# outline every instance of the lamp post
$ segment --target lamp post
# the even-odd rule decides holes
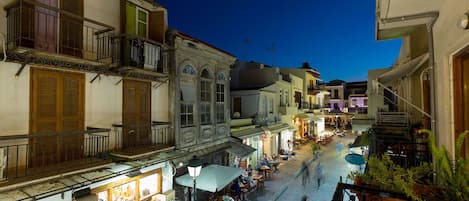
[[[199,159],[194,155],[192,159],[189,162],[188,167],[187,165],[189,175],[193,178],[193,201],[196,201],[196,179],[200,174],[200,173],[202,166],[202,160]]]

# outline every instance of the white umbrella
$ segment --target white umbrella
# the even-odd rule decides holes
[[[242,170],[240,168],[223,166],[219,165],[209,165],[202,168],[200,174],[196,179],[197,185],[196,183],[196,188],[202,190],[211,192],[215,192],[219,191],[229,184],[233,180],[240,176],[242,174]],[[193,178],[187,174],[176,178],[176,182],[180,185],[189,187],[193,187]]]

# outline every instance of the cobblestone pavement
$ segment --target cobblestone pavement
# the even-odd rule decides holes
[[[248,196],[248,200],[253,201],[275,200],[282,201],[299,201],[305,195],[309,197],[311,201],[329,201],[331,200],[340,176],[345,180],[348,173],[355,167],[348,164],[344,158],[348,150],[347,145],[353,141],[355,137],[349,133],[344,137],[334,136],[332,142],[321,147],[322,151],[321,156],[315,160],[313,154],[309,145],[300,145],[295,151],[296,155],[294,159],[282,162],[279,167],[280,171],[273,174],[272,178],[265,181],[265,188],[251,192]],[[304,186],[302,184],[302,180],[303,172],[301,167],[304,160],[308,165],[311,181]],[[323,167],[323,178],[320,186],[318,190],[315,172],[315,168],[319,161]],[[343,143],[344,148],[341,152],[337,152],[336,147],[336,143]]]

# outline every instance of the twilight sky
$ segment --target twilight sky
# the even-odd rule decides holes
[[[376,41],[374,36],[375,6],[375,1],[371,0],[292,0],[288,1],[274,0],[155,0],[168,9],[169,26],[231,53],[243,61],[255,61],[271,65],[283,67],[296,67],[301,66],[302,62],[307,61],[321,73],[321,78],[326,82],[335,79],[341,79],[347,81],[361,81],[367,79],[367,69],[389,67],[395,60],[399,52],[401,40]]]

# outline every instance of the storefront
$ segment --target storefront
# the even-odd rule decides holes
[[[249,128],[232,132],[232,136],[241,139],[243,144],[247,145],[255,149],[250,156],[240,161],[239,166],[241,168],[246,168],[250,165],[253,169],[256,168],[257,163],[258,159],[262,157],[263,153],[264,146],[263,135],[265,138],[265,132],[262,128],[258,127],[252,127],[254,128]]]
[[[137,176],[131,175],[126,175],[127,178],[93,189],[92,188],[92,192],[96,194],[99,201],[118,201],[122,200],[129,201],[151,201],[157,199],[157,194],[162,193],[162,173],[161,169],[157,169]]]
[[[307,138],[311,131],[310,121],[311,121],[309,116],[305,114],[297,114],[299,115],[295,115],[293,119],[294,123],[295,126],[298,130],[295,135],[295,139],[298,139],[296,140]]]
[[[276,156],[280,154],[280,150],[282,146],[282,140],[285,140],[285,143],[288,150],[288,140],[294,140],[288,136],[283,136],[282,138],[282,133],[284,133],[289,130],[290,126],[288,124],[284,123],[282,124],[277,124],[265,127],[263,127],[266,133],[266,137],[264,141],[264,153],[265,153],[269,156]]]

